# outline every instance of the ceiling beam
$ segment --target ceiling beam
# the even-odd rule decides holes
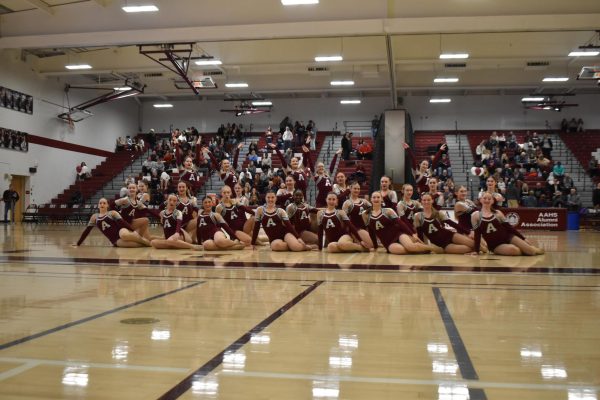
[[[54,15],[54,11],[48,4],[41,0],[26,0],[24,1],[28,3],[45,12],[50,15]]]
[[[390,77],[390,89],[391,93],[392,109],[397,109],[398,107],[397,91],[396,78],[396,74],[394,58],[393,50],[393,46],[391,42],[391,36],[387,35],[385,38],[386,42],[388,69]]]

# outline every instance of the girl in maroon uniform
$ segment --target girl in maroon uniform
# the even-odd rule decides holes
[[[497,187],[497,181],[493,176],[489,176],[486,180],[486,189],[479,192],[478,197],[479,201],[481,202],[482,195],[485,193],[491,193],[493,197],[494,202],[493,203],[493,209],[499,209],[502,205],[505,199],[503,195],[499,191]]]
[[[283,208],[287,206],[288,202],[291,202],[294,193],[296,189],[296,182],[292,175],[288,175],[285,179],[285,188],[281,188],[277,190],[276,201],[277,206]]]
[[[414,191],[413,186],[409,184],[403,184],[402,190],[403,198],[398,203],[396,209],[398,214],[400,218],[406,225],[411,227],[415,231],[412,233],[417,233],[414,227],[414,216],[416,212],[420,211],[422,207],[419,201],[411,199],[413,195]]]
[[[196,231],[198,243],[203,245],[204,250],[243,250],[246,244],[227,238],[221,229],[226,231],[230,238],[236,238],[235,233],[226,222],[221,215],[212,211],[213,201],[211,197],[207,196],[203,199],[202,206],[202,212],[198,214],[197,223],[197,229]]]
[[[183,162],[183,168],[179,174],[179,180],[187,183],[191,190],[195,192],[199,188],[200,184],[200,177],[197,173],[194,166],[192,157],[186,156]]]
[[[251,234],[254,226],[254,222],[252,218],[247,218],[246,213],[253,215],[254,213],[254,209],[244,205],[239,204],[237,199],[231,199],[232,192],[230,186],[223,186],[221,190],[221,201],[216,207],[215,212],[221,215],[230,227],[235,233],[235,237],[241,241],[249,244],[251,240]]]
[[[397,197],[397,193],[391,189],[391,179],[387,176],[383,175],[380,179],[380,193],[382,197],[382,208],[387,208],[396,209],[398,200]]]
[[[262,225],[269,239],[271,250],[276,251],[305,251],[315,249],[317,245],[309,245],[305,244],[289,221],[287,214],[284,210],[276,206],[276,197],[275,193],[271,191],[266,194],[266,204],[255,211],[255,223],[252,240],[252,245],[256,244],[259,230]]]
[[[411,161],[412,167],[412,173],[417,185],[417,190],[419,194],[422,193],[427,192],[429,189],[427,184],[429,179],[432,175],[432,169],[435,168],[438,162],[441,157],[442,152],[447,148],[447,144],[443,144],[438,151],[431,162],[431,167],[428,160],[423,160],[417,167],[417,161],[415,156],[410,147],[407,143],[403,144],[405,150]]]
[[[319,224],[318,229],[318,246],[321,251],[323,244],[323,235],[325,238],[328,252],[334,253],[343,252],[358,252],[367,250],[366,243],[364,246],[354,241],[353,236],[359,243],[361,240],[356,228],[350,220],[345,211],[337,209],[338,196],[332,192],[327,195],[327,208],[318,212],[317,219]]]
[[[333,191],[338,197],[338,207],[341,208],[343,204],[347,199],[350,195],[351,189],[349,185],[347,185],[347,180],[346,175],[342,172],[338,172],[336,175],[336,182],[333,186]]]
[[[310,176],[309,168],[305,168],[297,157],[292,157],[289,166],[287,163],[283,155],[276,145],[271,144],[270,147],[275,150],[279,158],[286,173],[294,178],[296,189],[302,190],[303,194],[306,195],[307,183],[307,177]],[[303,154],[304,162],[307,167],[311,167],[310,151],[303,145]]]
[[[238,164],[239,153],[242,147],[243,147],[243,143],[240,143],[236,149],[234,155],[233,166],[228,159],[224,159],[219,163],[210,150],[206,148],[204,149],[208,154],[213,164],[214,168],[219,170],[221,180],[223,181],[223,184],[228,186],[232,189],[238,182],[238,175],[236,171]]]
[[[196,229],[197,203],[196,197],[190,195],[188,184],[185,182],[179,182],[177,186],[177,196],[178,202],[176,207],[182,214],[182,228],[187,231],[191,238],[194,238]]]
[[[444,204],[444,197],[442,193],[438,191],[438,179],[434,177],[430,177],[427,183],[428,191],[419,193],[422,195],[424,193],[428,193],[431,195],[433,203],[432,202],[433,207],[437,210],[441,210]]]
[[[317,208],[322,208],[326,206],[326,198],[328,193],[332,191],[333,186],[330,178],[325,171],[324,163],[318,161],[316,168],[314,179],[317,191],[317,194],[315,200]],[[336,153],[329,168],[329,173],[332,173],[334,168],[337,155]]]
[[[133,227],[128,223],[115,211],[108,211],[108,201],[104,198],[100,198],[98,205],[99,212],[92,215],[87,226],[76,245],[80,247],[95,225],[115,247],[137,247],[150,246],[150,242],[146,239],[142,237],[139,233],[134,231]]]
[[[245,193],[244,194],[244,189],[241,185],[240,183],[236,183],[234,187],[235,199],[236,199],[238,204],[241,205],[248,206],[249,204],[249,200]]]
[[[359,197],[361,188],[359,182],[355,182],[350,185],[351,193],[349,198],[343,204],[342,209],[348,216],[350,220],[357,230],[362,242],[364,242],[369,249],[373,248],[373,244],[364,221],[363,218],[363,214],[369,211],[372,206],[370,202]]]
[[[317,244],[318,236],[312,230],[312,221],[311,214],[313,215],[317,213],[318,209],[311,206],[304,202],[304,196],[301,190],[295,190],[293,198],[293,202],[286,207],[286,212],[292,225],[305,243],[312,244]]]
[[[422,253],[428,253],[435,250],[434,246],[430,246],[423,243],[413,234],[411,228],[406,225],[398,216],[393,209],[387,208],[382,208],[383,197],[380,192],[373,192],[371,196],[372,209],[370,212],[363,214],[363,220],[368,227],[369,233],[375,249],[377,249],[377,239],[379,239],[388,252],[393,254]]]
[[[144,215],[147,215],[147,207],[140,201],[138,201],[137,194],[137,185],[134,183],[129,183],[128,187],[128,196],[115,201],[115,205],[119,208],[119,213],[124,220],[133,227],[133,229],[146,239],[150,240],[151,236],[149,232],[149,219]]]
[[[159,249],[188,249],[201,250],[202,246],[194,245],[190,236],[182,227],[183,215],[177,208],[178,199],[175,194],[171,194],[168,196],[166,208],[160,212],[160,222],[163,228],[164,235],[164,239],[158,238],[152,240],[151,243],[152,247]]]
[[[501,255],[512,256],[527,255],[531,256],[544,254],[544,250],[534,246],[526,240],[524,236],[513,227],[506,221],[502,212],[498,210],[493,210],[492,207],[494,200],[492,193],[486,192],[480,197],[481,207],[481,211],[475,211],[472,215],[472,225],[475,231],[475,251],[479,252],[480,248],[481,238],[485,239],[489,248],[494,254]]]
[[[471,200],[467,198],[468,192],[466,186],[460,186],[456,193],[457,197],[457,201],[454,207],[454,213],[459,225],[464,229],[470,231],[469,237],[473,237],[474,234],[472,230],[471,217],[474,212],[477,211],[477,205]]]
[[[447,218],[444,214],[433,207],[433,197],[428,193],[421,194],[421,203],[423,207],[423,211],[417,212],[414,217],[414,224],[418,232],[419,237],[423,240],[426,238],[434,245],[440,247],[445,253],[454,254],[464,254],[474,252],[474,240],[466,236],[470,231],[464,229],[455,222]],[[460,233],[455,233],[445,228],[445,223],[456,229]]]

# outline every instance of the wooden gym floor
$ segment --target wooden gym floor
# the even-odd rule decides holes
[[[257,251],[226,252],[160,251],[149,249],[115,249],[95,230],[80,249],[72,247],[83,226],[0,225],[0,399],[311,399],[542,399],[597,400],[600,381],[600,232],[525,233],[548,251],[545,256],[514,258],[495,256],[392,256],[384,253],[337,255],[315,252],[298,254]]]

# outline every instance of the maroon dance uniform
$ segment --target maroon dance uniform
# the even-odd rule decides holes
[[[524,240],[526,238],[511,225],[505,221],[502,215],[498,213],[495,213],[489,217],[484,217],[481,213],[477,226],[474,226],[475,236],[475,251],[479,251],[480,247],[481,237],[483,237],[488,245],[489,250],[493,250],[501,244],[509,244],[514,235]]]
[[[181,234],[182,221],[183,217],[181,211],[176,209],[170,213],[166,210],[161,211],[160,215],[161,219],[161,223],[163,228],[165,239],[167,239],[177,233]]]
[[[382,195],[382,209],[385,208],[390,208],[394,211],[397,207],[397,195],[395,191],[389,190],[387,194],[386,195]]]
[[[228,207],[221,203],[217,208],[217,210],[222,216],[225,221],[233,231],[243,231],[247,218],[246,213],[252,214],[255,212],[252,208],[238,204],[233,205]]]
[[[411,161],[413,178],[415,178],[418,193],[424,193],[429,191],[428,185],[428,181],[430,177],[429,171],[421,173],[418,166],[416,158],[411,148],[407,149],[407,153]],[[439,149],[430,164],[430,168],[435,168],[442,154],[442,150]]]
[[[411,200],[408,202],[402,200],[398,203],[397,208],[398,214],[401,220],[408,226],[412,228],[413,233],[417,233],[414,227],[414,215],[420,210],[421,206],[417,201]]]
[[[378,238],[387,250],[391,244],[396,243],[402,234],[412,235],[412,231],[395,213],[392,209],[382,209],[381,213],[375,216],[370,212],[367,224],[370,236],[375,248],[378,246],[377,240]]]
[[[352,224],[347,215],[342,215],[338,209],[330,213],[326,211],[321,212],[321,218],[319,222],[318,235],[319,239],[318,240],[319,249],[322,249],[323,243],[323,232],[325,236],[326,244],[339,241],[342,236],[348,234],[355,236],[359,241],[360,238],[356,229]]]
[[[110,212],[102,216],[99,214],[94,214],[96,222],[88,224],[77,243],[78,246],[81,245],[95,225],[99,229],[106,238],[115,246],[117,246],[117,242],[120,238],[119,231],[123,228],[133,231],[133,229],[118,213],[113,216]]]
[[[439,247],[444,248],[453,242],[454,233],[446,228],[445,228],[444,224],[448,224],[457,230],[459,233],[468,234],[468,231],[463,230],[457,223],[447,218],[437,217],[425,217],[423,212],[416,213],[415,222],[417,226],[417,230],[419,237],[422,241],[426,236],[431,243]]]
[[[213,240],[216,233],[220,231],[222,227],[229,235],[231,240],[235,240],[235,233],[227,224],[220,215],[213,212],[208,213],[210,214],[199,214],[197,221],[197,235],[198,243],[202,243],[207,240]]]
[[[328,193],[332,191],[333,186],[329,177],[325,175],[321,176],[317,175],[314,178],[317,189],[316,202],[316,207],[321,208],[326,207],[326,200]]]
[[[457,217],[458,224],[464,229],[470,231],[473,229],[471,219],[473,212],[477,211],[477,206],[472,201],[468,199],[464,201],[458,201],[455,205],[463,205],[466,210],[459,215]]]
[[[429,192],[432,198],[432,207],[438,211],[442,209],[442,205],[440,205],[439,201],[443,201],[443,194],[439,192],[432,192],[434,193]]]
[[[334,193],[337,195],[338,199],[338,204],[337,209],[341,209],[344,203],[348,198],[350,196],[351,190],[348,186],[344,189],[342,189],[339,185],[335,184],[333,188]]]
[[[307,182],[307,178],[306,180],[307,175],[303,168],[298,168],[295,170],[290,169],[288,175],[290,175],[294,178],[295,182],[295,187],[303,192],[306,197]],[[276,152],[281,162],[284,169],[289,168],[288,164],[280,150],[276,147]],[[310,163],[310,157],[307,157],[306,152],[304,156],[307,160],[307,163]]]
[[[263,228],[271,244],[276,239],[284,240],[286,233],[292,233],[297,239],[299,235],[293,226],[292,226],[286,213],[283,209],[278,208],[272,213],[267,212],[266,206],[258,208],[255,215],[256,221],[254,228],[252,240],[252,244],[255,244],[261,225]]]
[[[365,200],[361,199],[356,204],[350,199],[345,202],[343,208],[353,225],[358,229],[366,229],[366,226],[362,217],[363,213],[370,209],[370,205]]]
[[[310,231],[311,227],[310,213],[316,213],[317,209],[305,203],[299,205],[295,203],[287,205],[286,211],[291,222],[291,223],[299,234],[305,231]]]
[[[190,186],[195,189],[200,185],[200,177],[195,171],[191,170],[183,170],[180,174],[179,180],[185,182]]]
[[[290,202],[291,201],[293,196],[293,192],[289,192],[285,189],[278,191],[276,197],[276,205],[281,208],[286,207],[289,201]]]
[[[188,198],[188,200],[184,203],[178,195],[178,202],[176,207],[182,214],[182,227],[186,227],[189,222],[193,219],[193,212],[198,210],[196,206],[195,202],[192,198]]]
[[[131,224],[134,219],[143,217],[143,214],[145,214],[145,207],[142,202],[137,200],[133,203],[129,197],[127,197],[127,204],[120,206],[119,213],[123,219],[128,223]]]

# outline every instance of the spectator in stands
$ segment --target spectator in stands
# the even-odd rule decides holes
[[[368,143],[365,142],[364,139],[360,139],[359,144],[357,150],[357,157],[362,160],[367,159],[371,159],[372,157],[373,150],[372,146]]]
[[[483,160],[483,156],[484,152],[486,149],[486,140],[482,140],[480,144],[476,146],[476,150],[475,151],[477,156],[479,160]]]
[[[574,117],[569,121],[568,126],[568,131],[569,133],[573,133],[577,131],[578,129],[578,124],[577,120]]]
[[[590,159],[588,166],[588,172],[592,178],[594,178],[598,176],[600,176],[600,170],[598,161],[592,156]]]
[[[543,208],[547,208],[552,206],[545,193],[544,193],[542,194],[541,194],[539,199],[538,202],[538,207]]]
[[[272,127],[271,129],[270,125],[265,133],[265,140],[267,145],[271,144],[273,141],[273,136]]]
[[[349,132],[345,132],[341,142],[342,152],[342,159],[345,160],[349,160],[350,158],[350,153],[352,149],[352,144],[351,139],[353,134]]]
[[[147,136],[147,139],[150,149],[154,150],[156,146],[156,141],[157,139],[156,134],[154,129],[150,129],[150,130]]]
[[[562,179],[563,175],[564,177],[565,171],[564,166],[562,165],[560,161],[558,161],[554,166],[552,172],[554,178],[557,179]]]
[[[505,150],[507,142],[507,140],[504,132],[501,133],[501,134],[497,136],[499,150],[502,152]]]
[[[533,208],[537,207],[537,200],[535,196],[533,191],[529,191],[526,195],[522,196],[521,202],[523,207]]]
[[[359,162],[357,162],[355,169],[355,171],[349,175],[348,180],[350,182],[357,182],[362,185],[367,179],[364,166]]]
[[[119,137],[116,141],[116,151],[120,151],[124,150],[126,146],[126,142],[123,137]]]
[[[171,178],[169,174],[165,171],[163,171],[160,176],[160,191],[164,193],[168,190],[169,186],[169,183]]]
[[[596,188],[593,191],[592,196],[593,206],[596,210],[600,209],[600,182],[596,184]]]
[[[264,156],[262,157],[261,164],[261,168],[262,168],[264,172],[266,172],[271,169],[272,165],[272,161],[271,154],[269,151],[268,153],[264,153]]]
[[[372,136],[374,139],[376,136],[379,125],[379,118],[376,114],[371,122],[371,126]]]
[[[566,196],[563,191],[559,190],[556,190],[553,194],[552,203],[552,207],[564,208],[566,205]]]
[[[310,131],[307,131],[305,142],[305,146],[309,148],[312,151],[316,150],[316,140],[314,132],[312,130],[308,130]]]
[[[509,207],[514,208],[518,207],[520,199],[521,194],[517,186],[515,181],[513,179],[509,179],[506,188],[505,198],[506,198]]]
[[[82,163],[78,166],[76,170],[77,170],[78,177],[80,180],[84,180],[91,177],[91,174],[85,162],[80,162]]]
[[[283,146],[284,150],[291,149],[292,145],[292,141],[294,137],[293,133],[292,132],[289,127],[290,126],[286,126],[283,134],[282,137],[284,145]]]
[[[444,207],[454,207],[456,200],[454,194],[447,185],[444,185],[444,188],[442,194],[443,194],[444,202]]]
[[[441,158],[440,158],[436,167],[437,169],[437,174],[438,176],[442,176],[445,170],[447,176],[452,176],[452,172],[450,160],[447,153],[442,153]]]
[[[563,118],[562,122],[561,120],[560,128],[562,132],[567,132],[568,130],[568,126],[569,124],[566,118]]]
[[[149,186],[151,190],[158,190],[160,186],[160,177],[157,170],[156,169],[152,169],[149,182],[148,185]],[[140,182],[146,182],[147,179],[144,179],[144,180]]]
[[[572,179],[568,173],[565,173],[563,178],[562,180],[562,184],[565,189],[565,191],[570,191],[570,189],[574,187],[574,183]]]
[[[552,159],[551,153],[553,148],[553,144],[551,138],[549,138],[547,133],[545,133],[541,142],[541,147],[544,157],[549,158],[547,159]]]
[[[584,132],[584,123],[582,119],[580,117],[577,122],[577,126],[576,131],[579,132]]]
[[[570,192],[567,197],[567,204],[569,211],[577,211],[577,212],[581,209],[582,205],[582,202],[580,197],[578,193],[577,194],[577,189],[573,187],[573,188],[570,189]]]
[[[258,159],[259,159],[258,155],[256,154],[256,150],[252,150],[248,156],[248,160],[254,163],[258,163]]]
[[[133,140],[130,136],[126,136],[126,146],[127,150],[133,150],[133,146],[134,146]]]
[[[278,149],[281,150],[283,149],[284,145],[284,143],[283,138],[281,133],[277,134],[276,144]]]
[[[139,137],[135,143],[134,147],[136,151],[142,152],[143,151],[145,147],[145,143],[143,139],[144,138]]]
[[[258,152],[258,146],[256,142],[257,141],[251,141],[251,142],[248,149],[248,154],[249,154],[253,153],[251,152],[254,151],[256,155]]]

